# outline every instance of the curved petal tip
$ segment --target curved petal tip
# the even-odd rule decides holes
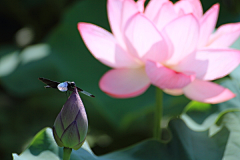
[[[215,104],[224,102],[229,100],[235,97],[236,95],[228,89],[221,86],[215,83],[206,81],[199,80],[195,79],[195,81],[194,81],[183,89],[185,95],[190,99],[195,100],[201,102]]]

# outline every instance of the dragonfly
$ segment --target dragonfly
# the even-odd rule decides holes
[[[90,97],[96,97],[90,93],[85,91],[82,89],[76,86],[75,82],[66,81],[61,83],[56,81],[53,81],[45,78],[39,77],[41,78],[37,78],[41,81],[47,85],[47,86],[44,87],[47,88],[55,88],[59,90],[60,91],[65,92],[69,90],[69,91],[73,91],[74,89],[74,87],[76,87],[78,91]]]

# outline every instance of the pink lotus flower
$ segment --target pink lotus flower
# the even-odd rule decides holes
[[[197,101],[209,103],[219,103],[229,100],[235,96],[231,91],[211,81],[225,76],[238,66],[240,62],[240,51],[228,48],[240,35],[240,23],[222,25],[213,33],[217,20],[219,8],[218,4],[213,5],[204,15],[200,0],[183,0],[179,1],[174,4],[168,0],[151,0],[144,10],[145,0],[140,0],[136,2],[132,0],[108,0],[107,8],[109,21],[113,33],[111,33],[95,25],[81,22],[78,26],[79,31],[86,45],[94,57],[106,65],[114,68],[107,72],[101,79],[99,84],[101,89],[108,94],[114,97],[121,98],[133,97],[142,94],[152,84],[162,89],[167,93],[173,95],[179,95],[184,94],[189,98]]]

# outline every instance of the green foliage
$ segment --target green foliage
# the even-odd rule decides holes
[[[223,119],[223,123],[230,132],[230,133],[226,147],[224,154],[223,160],[224,159],[238,159],[240,155],[238,151],[239,151],[240,147],[238,144],[240,143],[240,137],[239,139],[240,131],[239,125],[240,121],[240,112],[233,112],[235,113],[230,113],[226,114]]]
[[[163,144],[157,141],[153,140],[146,140],[135,145],[119,151],[114,152],[100,156],[96,156],[91,150],[86,141],[84,144],[78,151],[73,150],[71,157],[71,160],[80,160],[84,159],[91,160],[134,160],[157,159],[167,160],[190,159],[203,159],[207,157],[212,160],[217,160],[221,158],[225,147],[228,136],[228,131],[225,129],[221,131],[218,135],[212,138],[208,137],[206,132],[198,133],[191,130],[179,119],[174,119],[170,124],[170,128],[173,133],[173,140],[168,144]],[[43,160],[62,159],[62,148],[59,148],[54,141],[52,134],[52,130],[49,128],[45,128],[36,135],[32,141],[30,145],[21,155],[13,154],[13,160]]]
[[[239,140],[238,142],[240,131],[239,121],[240,113],[240,103],[239,105],[240,97],[240,88],[238,76],[235,71],[230,75],[234,78],[230,79],[226,79],[221,82],[223,86],[228,88],[237,95],[236,97],[226,102],[218,104],[219,105],[202,104],[198,102],[190,102],[186,108],[186,112],[181,115],[181,118],[184,120],[188,127],[195,131],[205,131],[209,130],[208,136],[213,137],[220,134],[220,132],[226,127],[230,133],[229,132],[229,137],[225,139],[226,146],[225,147],[223,157],[222,159],[238,159],[239,155]],[[198,112],[198,119],[203,123],[197,123],[197,120],[195,121],[192,119],[196,118],[196,113],[190,113],[191,111],[201,110]],[[207,119],[206,116],[206,112],[208,113]],[[204,108],[199,108],[200,105]],[[199,114],[203,111],[204,114]]]

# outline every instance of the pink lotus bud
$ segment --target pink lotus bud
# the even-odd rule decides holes
[[[64,105],[57,117],[54,123],[53,129],[53,133],[55,140],[58,145],[58,146],[63,147],[72,148],[76,150],[80,148],[84,142],[86,138],[88,127],[88,122],[86,112],[84,106],[76,88],[74,88],[74,90]]]

